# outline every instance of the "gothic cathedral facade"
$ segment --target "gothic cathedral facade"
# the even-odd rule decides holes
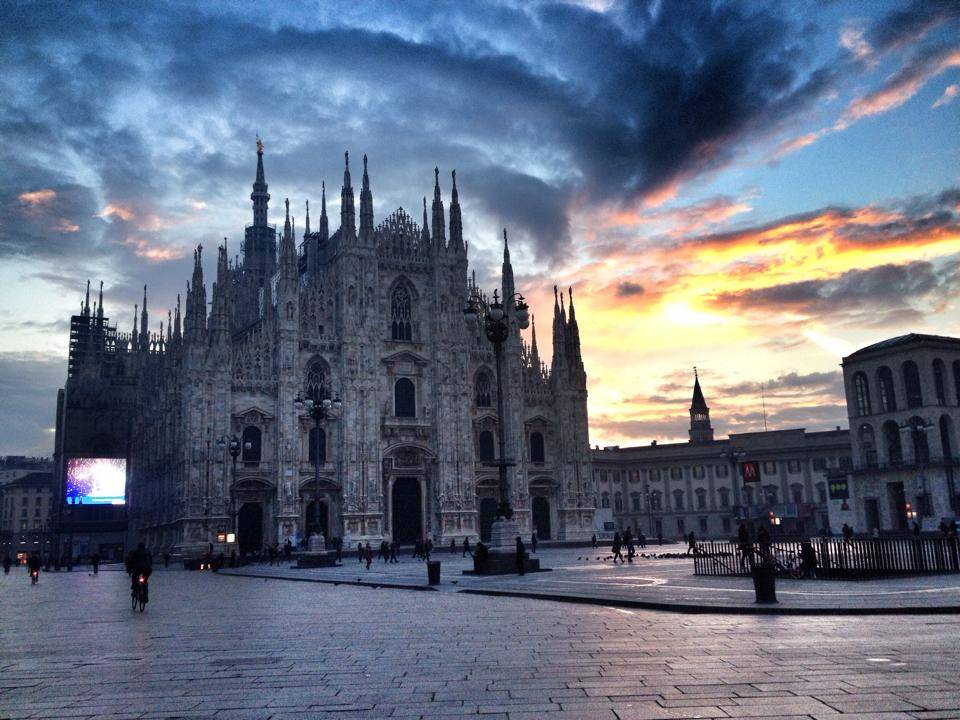
[[[182,316],[180,302],[159,335],[149,333],[145,294],[139,329],[113,338],[111,352],[123,355],[126,375],[135,375],[138,401],[130,425],[128,501],[131,534],[153,549],[189,553],[205,547],[218,532],[236,530],[242,552],[301,539],[315,531],[353,543],[394,539],[404,544],[427,538],[441,545],[486,534],[497,506],[497,386],[493,350],[480,324],[467,325],[462,311],[471,294],[482,294],[470,278],[454,172],[448,225],[437,172],[430,218],[425,197],[421,226],[400,207],[376,226],[365,156],[357,219],[348,155],[345,159],[339,229],[329,232],[324,191],[318,227],[310,229],[309,204],[299,250],[288,204],[282,232],[269,223],[262,143],[258,142],[252,225],[246,226],[241,257],[230,259],[225,242],[219,249],[209,314],[199,246]],[[505,446],[515,518],[524,532],[537,531],[541,539],[583,540],[593,532],[594,493],[588,435],[586,378],[571,290],[568,303],[555,293],[552,361],[548,367],[538,356],[535,326],[529,345],[514,322],[504,348],[502,373]],[[339,411],[316,422],[298,398],[339,398]],[[501,296],[514,293],[513,273],[505,235]],[[232,439],[241,441],[235,459],[229,451]]]

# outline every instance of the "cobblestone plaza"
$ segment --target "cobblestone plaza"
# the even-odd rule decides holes
[[[457,592],[481,587],[454,573],[453,560],[441,555],[445,570],[440,593],[158,569],[151,582],[151,601],[144,614],[130,612],[125,573],[117,571],[44,573],[33,588],[22,570],[0,577],[5,610],[0,617],[0,718],[428,718],[441,717],[612,719],[764,717],[789,718],[960,718],[960,686],[957,671],[960,618],[954,614],[915,616],[803,617],[653,612],[610,605],[582,605],[514,597],[491,597]],[[574,582],[630,588],[642,577],[672,580],[678,594],[682,576],[690,579],[689,561],[648,561],[622,569],[594,559],[575,575],[579,550],[543,552],[554,571],[527,577],[527,589],[548,587],[566,593]],[[370,571],[383,582],[422,583],[424,566],[406,558],[397,566]],[[352,558],[334,577],[375,582]],[[499,581],[502,588],[522,588],[520,578]],[[249,572],[295,573],[266,566]]]

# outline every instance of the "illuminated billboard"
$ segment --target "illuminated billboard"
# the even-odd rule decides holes
[[[69,458],[67,466],[66,491],[66,504],[101,505],[125,505],[126,460],[122,458]]]

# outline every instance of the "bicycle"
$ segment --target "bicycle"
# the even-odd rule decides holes
[[[788,551],[782,551],[783,561],[779,558],[775,558],[776,569],[780,574],[793,579],[800,579],[804,576],[799,557],[796,552]]]
[[[139,607],[140,613],[144,612],[148,599],[148,586],[147,575],[140,573],[137,577],[131,591],[132,606],[132,610],[136,611]]]

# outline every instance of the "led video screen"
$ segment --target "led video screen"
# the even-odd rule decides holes
[[[122,458],[69,458],[67,467],[66,500],[67,504],[100,505],[125,505],[126,460]]]

